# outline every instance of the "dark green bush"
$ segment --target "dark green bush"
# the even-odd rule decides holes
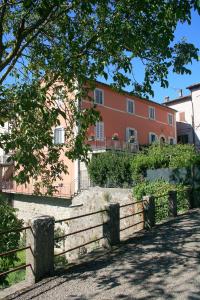
[[[104,152],[106,153],[101,153],[93,156],[88,166],[88,171],[91,179],[94,184],[103,187],[129,187],[132,183],[131,165],[132,155],[128,154],[122,154],[114,152]]]
[[[4,234],[2,232],[11,230],[21,228],[23,224],[22,220],[18,219],[15,213],[15,209],[8,205],[8,203],[0,198],[0,253],[2,253],[18,248],[20,241],[20,232],[12,232]],[[12,268],[19,259],[16,253],[13,253],[6,256],[0,257],[0,273],[4,272]],[[6,286],[7,282],[6,277],[8,276],[1,276],[0,279],[0,284]]]
[[[189,204],[186,187],[184,185],[180,184],[172,184],[163,180],[158,180],[156,181],[144,181],[142,182],[137,184],[133,189],[133,195],[136,199],[141,200],[143,196],[148,195],[152,195],[155,197],[156,213],[156,222],[159,222],[164,219],[167,218],[168,214],[168,200],[167,195],[170,190],[178,191],[177,192],[177,208],[178,212],[182,212],[189,209]]]

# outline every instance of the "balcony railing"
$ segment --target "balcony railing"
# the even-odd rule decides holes
[[[128,142],[123,140],[117,139],[119,140],[114,140],[111,138],[105,137],[107,138],[105,138],[101,140],[88,140],[88,142],[87,142],[90,146],[92,150],[92,151],[107,150],[125,151],[130,152],[138,152],[139,148],[139,145],[137,141],[135,142]]]

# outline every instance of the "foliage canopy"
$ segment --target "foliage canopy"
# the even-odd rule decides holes
[[[190,167],[195,164],[199,164],[200,160],[200,155],[196,151],[193,145],[186,144],[168,145],[169,144],[162,145],[156,144],[152,144],[152,145],[135,155],[132,160],[131,165],[132,172],[133,178],[136,182],[141,181],[147,169],[170,168],[177,168]]]
[[[127,187],[132,184],[131,167],[131,161],[132,155],[125,154],[121,154],[114,152],[108,152],[104,153],[100,153],[96,155],[93,155],[91,160],[88,166],[88,171],[91,179],[93,183],[102,187]]]
[[[139,0],[94,0],[90,1],[74,0],[69,1],[63,0],[48,1],[44,0],[33,1],[29,0],[1,0],[0,6],[0,122],[10,121],[12,131],[5,135],[1,136],[1,146],[7,151],[13,151],[13,158],[19,171],[17,178],[20,183],[27,182],[29,177],[33,176],[36,181],[42,178],[46,186],[51,186],[54,179],[67,169],[59,158],[61,152],[71,159],[81,158],[85,160],[87,153],[87,147],[84,143],[87,128],[90,124],[94,124],[98,117],[93,107],[85,111],[79,111],[78,107],[69,100],[66,91],[63,96],[70,107],[70,112],[55,105],[55,98],[51,99],[51,106],[46,100],[49,89],[59,80],[68,87],[68,91],[75,92],[75,98],[80,99],[86,96],[85,82],[88,82],[89,88],[93,88],[93,82],[99,75],[107,79],[109,75],[114,87],[120,89],[130,83],[135,94],[144,95],[154,95],[151,86],[156,80],[165,88],[168,84],[167,79],[168,69],[172,68],[174,72],[181,74],[190,72],[187,66],[192,60],[198,58],[198,51],[195,46],[183,40],[178,43],[174,42],[174,32],[178,22],[191,22],[191,9],[199,9],[199,0],[147,0],[143,1]],[[68,125],[66,131],[66,143],[65,148],[52,143],[52,126],[58,126],[60,117],[65,119]],[[134,58],[138,59],[145,65],[144,83],[140,84],[134,80]],[[79,125],[80,130],[74,140],[72,136],[74,124]],[[68,122],[69,115],[74,117]],[[44,157],[44,148],[47,152]],[[111,67],[112,76],[109,71]]]

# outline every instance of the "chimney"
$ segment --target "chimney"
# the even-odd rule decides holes
[[[165,96],[164,98],[164,102],[169,102],[169,98],[170,100],[169,96]]]
[[[182,97],[183,95],[183,90],[181,89],[179,89],[178,92],[179,97]]]

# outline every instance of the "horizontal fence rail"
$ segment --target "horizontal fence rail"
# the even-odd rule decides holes
[[[58,236],[54,238],[54,241],[60,242],[68,237],[81,233],[97,228],[104,227],[102,226],[108,225],[109,227],[109,222],[102,222],[104,223],[94,225],[89,227],[78,230]],[[54,221],[57,223],[68,222],[79,219],[102,213],[108,213],[108,209],[107,208],[105,209],[96,211],[79,215],[62,219]],[[99,238],[91,240],[85,243],[82,243],[69,249],[67,249],[59,253],[54,254],[55,257],[58,256],[65,254],[72,251],[101,240],[107,238],[104,236],[99,237]],[[140,211],[126,215],[122,217],[119,217],[119,221],[123,220],[124,219],[136,216],[142,214],[144,210],[140,210]],[[119,210],[125,208],[129,206],[140,204],[144,202],[142,199],[141,201],[137,201],[128,203],[121,205],[119,205]],[[125,228],[119,229],[119,232],[132,227],[136,226],[136,225],[144,223],[143,219],[142,221],[138,222],[135,223],[130,225]]]
[[[8,251],[0,254],[0,257],[7,256],[11,254],[15,253],[29,249],[31,250],[30,246],[25,247],[11,250]]]
[[[98,241],[102,240],[103,239],[104,239],[103,235],[102,237],[96,239],[85,243],[74,247],[70,249],[68,249],[60,253],[56,254],[54,254],[55,258],[57,256],[59,256],[72,251],[85,246],[95,242]]]
[[[5,257],[9,257],[9,255],[19,253],[17,252],[25,251],[29,249],[33,256],[33,250],[32,252],[31,246],[27,246],[19,248],[9,250],[2,253],[0,253],[0,259],[2,259]],[[16,272],[22,269],[26,269],[26,268],[30,267],[31,270],[32,268],[32,267],[31,263],[25,263],[21,265],[20,265],[10,269],[10,268],[7,270],[0,273],[0,277],[2,277],[14,272]],[[0,231],[0,235],[5,235],[7,234],[20,232],[25,231],[25,233],[27,229],[33,230],[31,228],[31,226],[28,226],[19,228],[13,229],[11,229],[3,231]]]
[[[69,221],[85,217],[93,215],[100,213],[103,213],[107,211],[105,210],[100,210],[98,211],[97,211],[89,213],[82,215],[80,215],[72,217],[59,220],[56,220],[55,223],[60,223]]]
[[[30,264],[25,264],[20,266],[19,266],[10,270],[0,273],[0,276],[4,276],[14,272],[18,271],[22,269],[27,269],[25,268],[30,267],[32,270],[32,265]]]
[[[16,232],[20,232],[24,230],[31,229],[31,228],[32,227],[29,226],[25,227],[13,229],[8,230],[4,231],[0,231],[0,234],[4,234]]]
[[[130,217],[140,214],[144,213],[143,212],[143,210],[141,210],[141,211],[130,214],[122,217],[120,217],[120,220]]]
[[[106,222],[98,224],[86,228],[75,231],[56,237],[54,237],[54,241],[56,241],[58,242],[67,238],[68,237],[91,230],[97,228],[103,227],[103,226],[108,223]],[[69,222],[75,220],[80,219],[78,218],[83,218],[99,214],[107,212],[107,209],[102,209],[104,210],[100,210],[76,216],[63,219],[59,220],[56,220],[55,223]],[[56,254],[54,254],[54,257],[56,257],[70,252],[98,241],[102,240],[104,238],[103,236],[89,241],[85,243],[83,243],[69,249],[68,249]]]
[[[141,203],[142,203],[146,200],[138,200],[140,201],[133,202],[126,204],[120,205],[120,209],[121,208],[133,205]]]
[[[70,233],[68,233],[64,235],[57,237],[54,238],[55,241],[58,241],[63,239],[69,236],[77,234],[83,232],[93,229],[103,226],[103,224],[108,224],[106,223],[102,223],[100,224],[99,224],[86,228]]]
[[[127,229],[131,228],[140,224],[144,224],[144,220],[140,221],[136,223],[130,225],[119,230],[122,231],[123,231]]]
[[[139,211],[131,213],[130,215],[130,213],[124,216],[120,217],[120,221],[129,218],[139,215],[144,214],[144,207],[143,205],[146,200],[145,199],[141,199],[143,200],[140,200],[128,203],[121,205],[120,204],[120,209],[122,209],[130,206],[134,206],[138,204],[142,204],[142,209],[139,210]],[[143,215],[143,220],[136,222],[132,224],[129,224],[129,225],[122,228],[120,228],[120,232],[122,232],[129,229],[141,224],[144,224],[144,217]],[[138,230],[139,231],[143,229],[144,227],[143,225],[143,228]]]

